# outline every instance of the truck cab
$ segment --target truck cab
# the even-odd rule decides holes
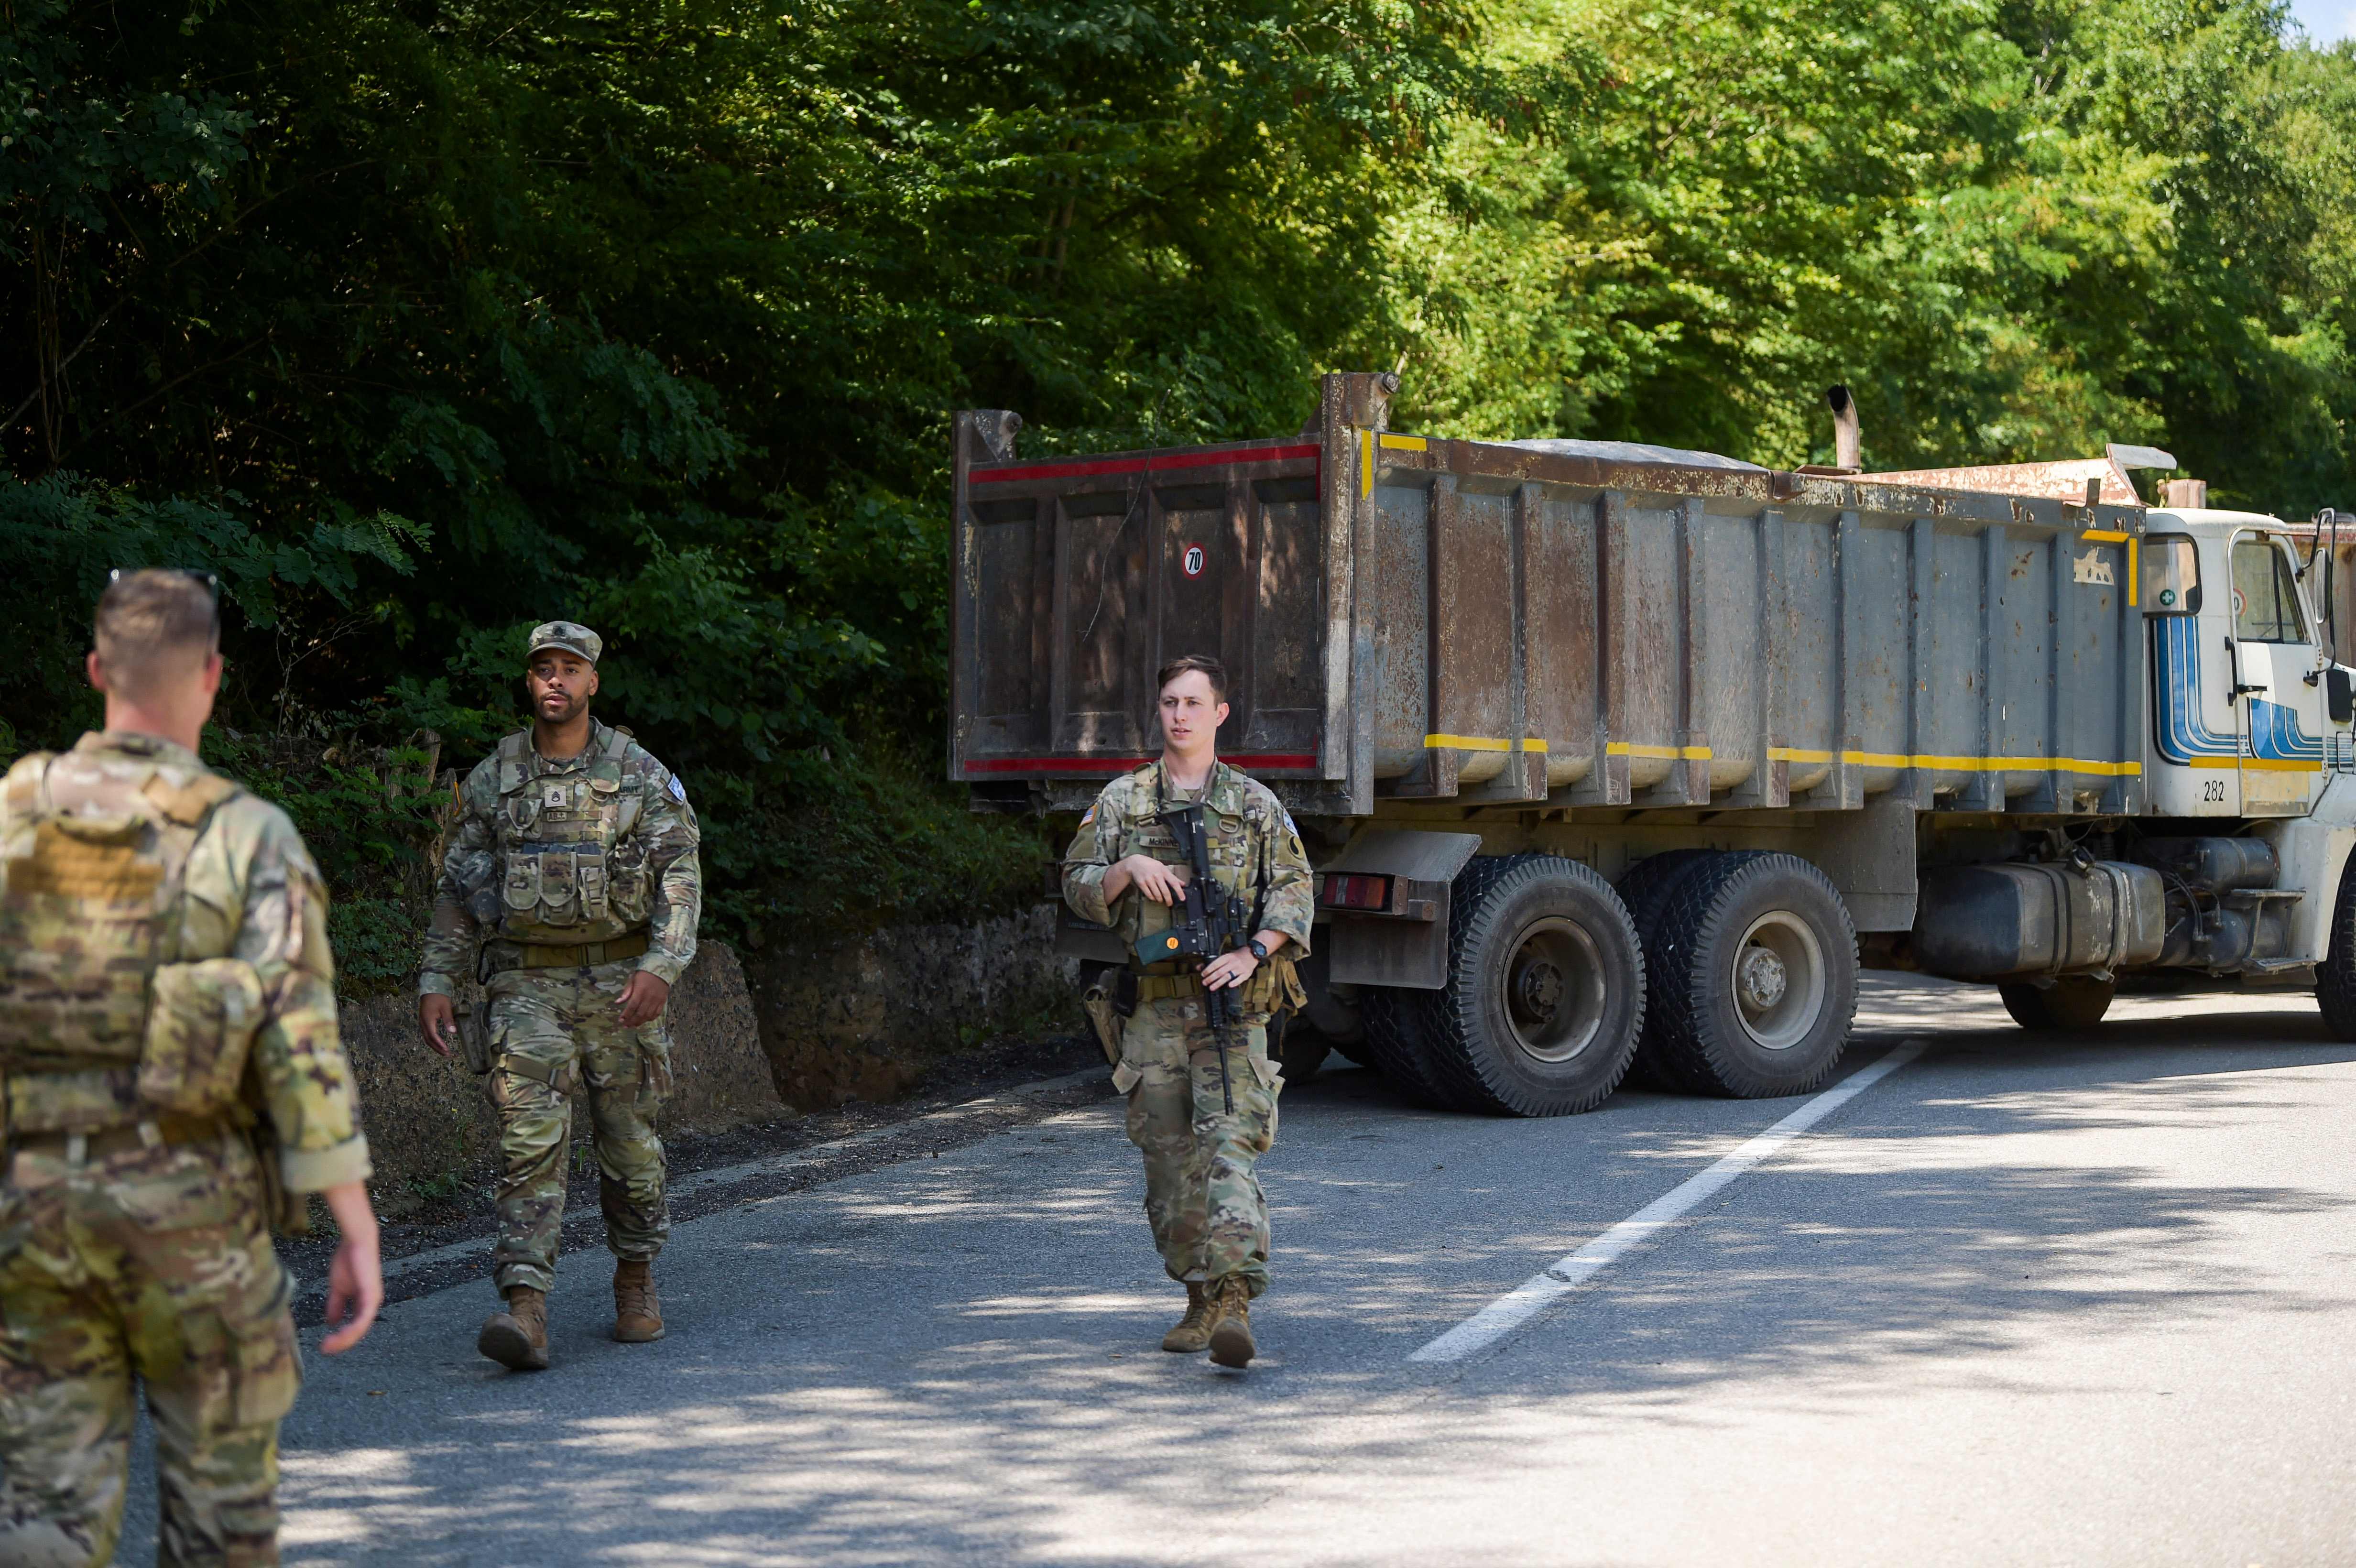
[[[2335,663],[2302,580],[2305,560],[2282,521],[2267,515],[2224,510],[2161,508],[2148,512],[2139,547],[2137,593],[2150,640],[2153,728],[2147,770],[2152,814],[2162,816],[2276,818],[2304,816],[2315,809],[2330,778],[2356,764],[2351,730],[2350,671]]]

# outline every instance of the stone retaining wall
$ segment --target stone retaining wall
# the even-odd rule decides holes
[[[823,948],[772,947],[744,964],[728,945],[706,941],[669,1000],[676,1088],[660,1121],[664,1134],[709,1135],[855,1100],[879,1104],[898,1098],[940,1060],[994,1035],[1084,1029],[1075,998],[1076,965],[1051,955],[1055,912],[1047,906],[977,924],[892,928]],[[453,1192],[488,1182],[495,1164],[496,1122],[479,1079],[458,1059],[435,1056],[417,1036],[414,997],[403,994],[344,1002],[344,1038],[359,1083],[380,1211],[396,1216],[413,1210],[428,1191]],[[585,1109],[575,1116],[576,1136],[586,1134]]]
[[[878,1104],[897,1098],[940,1059],[996,1034],[1065,1032],[1086,1028],[1076,999],[1076,963],[1053,955],[1056,906],[1043,904],[1025,913],[967,925],[946,924],[890,928],[825,948],[777,947],[747,958],[746,969],[762,1041],[785,1101],[802,1109],[820,1109],[854,1099]]]
[[[380,1211],[398,1215],[416,1207],[422,1189],[478,1185],[489,1179],[496,1151],[497,1124],[480,1079],[456,1055],[446,1060],[431,1051],[418,1036],[413,996],[395,995],[344,1002],[343,1037],[356,1073],[376,1173],[373,1184]],[[736,956],[725,944],[706,942],[669,998],[675,1087],[659,1124],[665,1134],[709,1134],[792,1115],[778,1098]],[[575,1134],[586,1133],[586,1112],[575,1114]]]

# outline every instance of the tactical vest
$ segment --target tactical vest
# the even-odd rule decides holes
[[[1215,879],[1249,901],[1254,895],[1252,842],[1248,822],[1242,813],[1228,814],[1209,804],[1207,788],[1202,800],[1209,858]],[[1159,763],[1154,764],[1149,798],[1125,822],[1113,860],[1141,853],[1173,866],[1192,869],[1188,858],[1179,850],[1175,837],[1160,818],[1161,806],[1189,804],[1174,795],[1166,797]],[[1115,926],[1124,944],[1133,950],[1139,941],[1170,928],[1177,917],[1172,909],[1139,895],[1125,898],[1115,912]],[[1151,965],[1143,972],[1157,975],[1178,972],[1175,965]]]
[[[1221,792],[1206,786],[1202,798],[1207,852],[1215,880],[1243,897],[1257,912],[1271,848],[1253,832],[1247,807],[1227,813],[1211,802]],[[1164,799],[1165,784],[1156,762],[1143,802],[1131,802],[1119,841],[1108,859],[1116,860],[1139,852],[1174,866],[1192,866],[1159,815],[1162,805],[1186,804],[1173,797]],[[1292,1012],[1306,1005],[1291,948],[1286,947],[1260,965],[1241,999],[1248,1013]],[[1171,928],[1177,912],[1132,891],[1124,894],[1114,908],[1114,927],[1125,947],[1133,954],[1140,941]],[[1184,973],[1183,965],[1166,963],[1145,966],[1135,973],[1160,977]]]
[[[264,1005],[260,977],[252,965],[220,952],[190,951],[184,889],[188,860],[220,807],[242,792],[228,780],[200,771],[175,784],[182,770],[117,754],[82,766],[78,753],[27,755],[9,770],[5,782],[10,820],[0,892],[0,1070],[6,1072],[6,1118],[13,1133],[84,1132],[136,1124],[160,1113],[200,1116],[231,1112]],[[232,940],[237,923],[209,922]]]
[[[530,731],[505,737],[497,750],[501,935],[524,942],[589,942],[602,939],[595,927],[643,928],[650,920],[652,898],[644,846],[631,837],[643,804],[637,793],[626,787],[623,763],[630,737],[610,727],[587,767],[561,773],[540,773]]]

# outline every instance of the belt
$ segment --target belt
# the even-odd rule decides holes
[[[644,932],[599,943],[561,944],[504,942],[486,946],[492,968],[495,973],[521,968],[586,967],[638,956],[650,950],[650,937]],[[518,955],[514,961],[503,961],[510,952]]]
[[[1138,995],[1141,1001],[1173,998],[1201,995],[1204,991],[1204,987],[1198,976],[1191,973],[1173,976],[1141,975],[1138,976]]]
[[[211,1142],[233,1130],[235,1124],[226,1118],[163,1114],[132,1125],[112,1127],[82,1133],[49,1132],[17,1134],[11,1141],[15,1151],[63,1155],[70,1164],[92,1157],[105,1157],[143,1147],[156,1147]]]

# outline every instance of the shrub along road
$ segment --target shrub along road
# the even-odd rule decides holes
[[[1988,991],[1873,977],[1851,1072],[1914,1040],[1923,1049],[1519,1326],[1461,1361],[1411,1360],[1421,1348],[1803,1107],[1622,1094],[1595,1115],[1540,1123],[1405,1111],[1367,1073],[1343,1070],[1287,1094],[1278,1151],[1264,1167],[1279,1224],[1276,1286],[1256,1316],[1265,1357],[1240,1378],[1155,1348],[1175,1307],[1135,1209],[1141,1177],[1111,1104],[1088,1104],[974,1143],[682,1224],[662,1265],[669,1339],[644,1348],[606,1343],[604,1254],[573,1253],[552,1303],[553,1371],[509,1376],[472,1354],[489,1287],[478,1283],[394,1305],[360,1350],[310,1363],[310,1383],[287,1431],[288,1562],[410,1563],[1131,1563],[1922,1562],[2276,1563],[2335,1558],[2356,1535],[2356,1306],[2351,1303],[2356,1050],[2327,1040],[2307,997],[2124,998],[2104,1029],[2058,1044],[2011,1029]]]

